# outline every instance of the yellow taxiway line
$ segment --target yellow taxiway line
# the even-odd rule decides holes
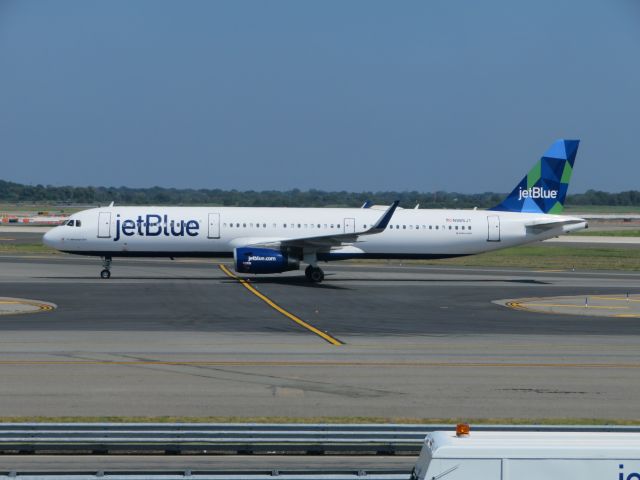
[[[322,331],[281,307],[259,291],[246,280],[239,277],[232,272],[223,264],[219,264],[219,268],[228,276],[236,280],[249,291],[262,300],[272,308],[299,325],[315,334],[334,346],[340,346],[344,344],[334,337]]]
[[[629,298],[622,296],[624,297],[618,297],[598,296],[592,296],[588,297],[591,298],[603,300],[608,300],[622,302],[640,302],[640,299]]]
[[[574,308],[597,309],[627,309],[630,307],[616,306],[602,306],[579,304],[558,304],[536,303],[529,303],[513,302],[513,303],[523,307],[531,307],[529,306],[538,307],[559,307]]]

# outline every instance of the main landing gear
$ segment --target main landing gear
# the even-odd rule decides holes
[[[102,259],[102,263],[103,269],[100,273],[101,278],[104,279],[109,279],[111,275],[110,270],[112,259],[111,257],[103,257]]]
[[[320,267],[309,265],[305,270],[305,275],[308,280],[315,283],[321,283],[324,279],[324,273]]]

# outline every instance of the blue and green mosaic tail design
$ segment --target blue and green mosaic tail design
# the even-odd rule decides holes
[[[553,144],[504,201],[489,210],[537,213],[561,214],[563,210],[567,192],[572,173],[579,144],[579,140],[568,140],[560,139]]]

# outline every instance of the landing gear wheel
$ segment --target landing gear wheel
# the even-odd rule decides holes
[[[313,269],[314,268],[310,265],[306,267],[305,271],[305,275],[308,280],[311,280],[311,273]]]
[[[101,278],[104,279],[109,279],[111,275],[110,272],[110,268],[112,260],[112,258],[110,257],[103,257],[102,259],[102,263],[103,269],[100,274]]]
[[[324,279],[324,273],[320,268],[316,267],[312,268],[308,276],[309,280],[315,283],[319,283],[323,281]]]

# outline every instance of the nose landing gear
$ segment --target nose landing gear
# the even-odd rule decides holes
[[[102,263],[103,269],[100,273],[100,277],[103,279],[109,279],[111,275],[110,270],[112,259],[111,257],[103,257],[102,259]]]

